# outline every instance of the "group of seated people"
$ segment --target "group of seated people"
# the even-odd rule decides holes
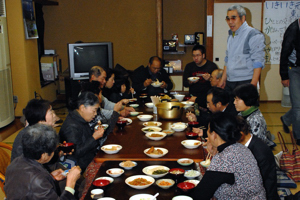
[[[77,98],[70,101],[71,109],[60,130],[58,136],[53,128],[58,119],[49,102],[41,99],[30,100],[23,112],[29,125],[21,131],[14,141],[12,155],[12,164],[7,168],[5,191],[8,199],[59,199],[79,199],[85,182],[83,176],[85,171],[113,129],[119,117],[126,117],[134,108],[125,106],[134,93],[146,93],[150,96],[162,93],[166,93],[173,88],[173,84],[165,70],[162,69],[162,59],[154,55],[150,59],[147,67],[141,66],[134,71],[131,88],[127,77],[123,77],[117,71],[96,66],[90,68],[89,81],[82,85],[82,89]],[[189,101],[195,101],[195,113],[187,113],[187,121],[198,121],[207,127],[207,133],[197,127],[192,130],[202,136],[207,134],[207,145],[209,150],[214,156],[211,164],[200,183],[194,191],[194,198],[209,199],[213,197],[224,199],[230,199],[234,197],[241,199],[278,199],[276,184],[276,170],[275,162],[272,152],[268,146],[267,130],[266,123],[258,107],[258,93],[256,87],[250,84],[241,85],[234,90],[234,102],[231,95],[223,89],[216,87],[222,76],[222,70],[216,69],[206,76],[212,88],[207,92],[205,107],[197,106],[197,97],[193,97]],[[57,150],[58,143],[70,142],[75,144],[75,151],[67,155]],[[66,168],[59,163],[67,157],[76,163],[66,176],[62,174]],[[153,87],[151,83],[157,80],[163,83],[160,87]],[[105,131],[101,126],[94,128],[99,124],[109,124]],[[23,189],[14,190],[16,186]]]

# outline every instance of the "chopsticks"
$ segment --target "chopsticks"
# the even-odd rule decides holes
[[[206,160],[210,160],[212,156],[208,151],[208,154],[206,158]]]

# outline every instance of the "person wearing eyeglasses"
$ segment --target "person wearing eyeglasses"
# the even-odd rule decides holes
[[[148,67],[141,66],[134,71],[132,82],[132,86],[137,93],[140,94],[142,93],[146,93],[150,96],[157,95],[160,93],[167,93],[173,88],[173,84],[169,77],[169,76],[165,70],[162,70],[162,64],[163,62],[161,58],[157,56],[154,56],[149,59]],[[162,85],[156,87],[153,83],[157,81],[163,84],[160,84]]]
[[[224,73],[223,74],[222,79],[218,85],[220,87],[224,87],[227,91],[231,92],[238,86],[246,83],[250,83],[257,87],[262,68],[264,68],[265,60],[265,54],[264,50],[265,46],[265,39],[263,34],[258,30],[252,27],[250,27],[246,21],[246,12],[244,8],[240,5],[233,5],[227,9],[227,15],[225,19],[230,29],[229,34],[227,41],[227,47],[225,59]]]

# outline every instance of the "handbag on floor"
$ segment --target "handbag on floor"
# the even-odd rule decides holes
[[[294,181],[299,182],[300,180],[300,152],[298,148],[294,138],[292,132],[290,134],[293,147],[293,149],[291,155],[288,149],[280,132],[278,132],[278,136],[281,146],[283,153],[280,160],[280,167],[282,170],[287,172],[287,173]]]

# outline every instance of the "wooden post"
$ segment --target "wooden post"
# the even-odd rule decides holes
[[[158,55],[161,59],[163,57],[163,53],[162,46],[163,46],[162,41],[162,25],[163,21],[162,16],[162,0],[156,0],[156,32],[157,45],[156,47],[157,51],[156,49],[157,57]]]

